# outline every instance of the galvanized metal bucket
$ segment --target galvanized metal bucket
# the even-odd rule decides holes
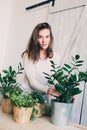
[[[68,125],[70,118],[72,110],[72,107],[73,103],[60,103],[53,100],[52,99],[51,106],[51,123],[55,125],[63,126]]]

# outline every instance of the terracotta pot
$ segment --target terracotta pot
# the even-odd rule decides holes
[[[34,115],[36,116],[34,117],[42,117],[44,108],[44,104],[42,104],[38,103],[35,107],[36,110],[38,110],[38,113]]]
[[[14,115],[13,113],[13,118],[15,122],[20,123],[26,124],[30,122],[30,118],[32,113],[33,108],[25,108],[21,107],[21,108],[15,106],[13,107],[13,111]]]
[[[13,113],[13,107],[12,107],[10,99],[2,98],[2,112],[10,114]]]

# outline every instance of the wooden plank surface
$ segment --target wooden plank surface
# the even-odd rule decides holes
[[[8,114],[4,113],[0,110],[0,130],[55,130],[53,129],[58,130],[87,130],[87,127],[84,127],[70,123],[70,125],[61,127],[57,126],[54,125],[50,123],[50,118],[46,117],[38,118],[28,124],[20,124],[13,121],[13,115],[12,114]]]
[[[72,0],[74,1],[66,0],[58,0],[60,1],[56,0],[55,1],[55,6],[52,6],[52,2],[51,4],[50,2],[49,13],[60,12],[62,11],[71,9],[80,7],[86,5],[87,1],[85,0]]]

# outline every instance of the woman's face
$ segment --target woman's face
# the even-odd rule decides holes
[[[46,50],[48,47],[51,39],[50,34],[50,30],[48,29],[44,29],[39,31],[37,39],[40,47],[41,47],[42,50]]]

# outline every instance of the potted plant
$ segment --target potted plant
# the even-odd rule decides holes
[[[42,117],[44,108],[44,102],[43,93],[40,91],[33,91],[33,98],[37,100],[37,102],[34,108],[34,114],[33,118],[34,116],[37,117]]]
[[[7,70],[2,70],[3,74],[0,73],[0,92],[2,96],[2,111],[6,113],[12,113],[12,108],[10,100],[9,100],[11,95],[14,90],[15,87],[19,86],[18,82],[17,84],[17,78],[16,80],[17,76],[17,75],[21,74],[23,69],[22,65],[20,64],[22,63],[19,63],[17,72],[14,70],[13,70],[12,66],[9,66]]]
[[[28,92],[23,92],[20,94],[18,95],[15,91],[13,94],[12,92],[11,99],[11,103],[13,106],[13,118],[15,122],[20,123],[25,123],[23,124],[29,123],[32,113],[33,108],[35,105],[37,101],[33,98],[32,93]]]
[[[71,111],[73,102],[74,102],[74,96],[81,93],[83,91],[81,90],[80,90],[79,86],[81,81],[87,82],[87,71],[83,72],[79,70],[79,67],[83,65],[83,60],[81,60],[79,55],[75,55],[75,57],[72,57],[72,61],[70,65],[69,63],[67,64],[62,65],[64,66],[60,66],[58,67],[51,59],[50,63],[51,61],[51,68],[53,68],[49,71],[51,71],[51,74],[43,73],[47,76],[44,78],[47,78],[49,84],[50,84],[55,87],[56,91],[57,91],[61,94],[59,96],[55,97],[54,101],[53,99],[52,101],[51,118],[51,122],[56,125],[67,125],[68,123]]]

